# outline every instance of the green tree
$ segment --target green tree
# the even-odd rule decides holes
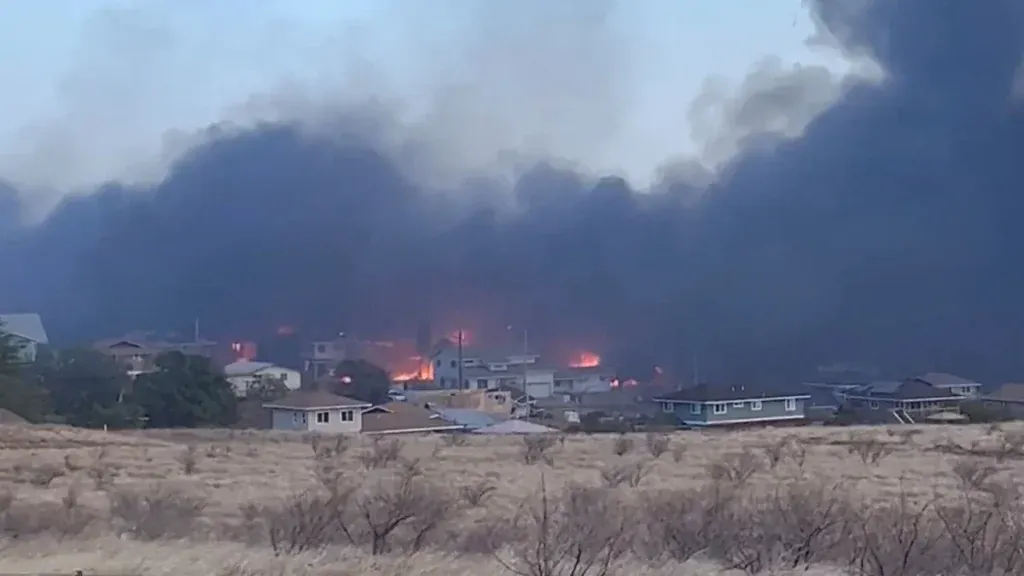
[[[132,380],[112,359],[96,351],[80,349],[72,349],[53,354],[45,361],[39,361],[34,370],[41,385],[49,392],[54,412],[66,423],[74,426],[96,428],[107,426],[113,428],[126,428],[137,427],[140,423],[138,407],[124,398],[131,388]]]
[[[263,376],[247,389],[246,394],[246,400],[261,402],[268,402],[278,400],[287,394],[289,390],[286,385],[284,378]]]
[[[27,379],[21,372],[19,358],[20,347],[13,336],[3,330],[2,324],[0,324],[0,407],[20,416],[31,422],[41,422],[50,414],[49,399],[46,391],[36,384],[33,379]]]
[[[388,401],[388,395],[391,385],[390,377],[385,370],[368,361],[360,359],[358,360],[346,360],[339,363],[336,368],[335,373],[339,380],[330,392],[374,404],[381,404]]]
[[[132,400],[139,405],[148,420],[146,426],[156,428],[168,428],[222,426],[230,426],[238,420],[238,402],[231,384],[213,366],[208,358],[174,352],[161,355],[156,361],[157,371],[137,376],[133,387]]]

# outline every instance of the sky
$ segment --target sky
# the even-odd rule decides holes
[[[774,57],[776,66],[821,65],[844,71],[844,61],[806,45],[814,29],[799,0],[664,0],[576,2],[441,0],[422,2],[399,0],[218,0],[49,0],[48,2],[0,2],[0,77],[9,88],[0,93],[0,177],[15,181],[23,190],[77,191],[114,178],[127,181],[159,178],[168,162],[188,146],[190,134],[220,120],[249,122],[282,113],[282,95],[332,102],[354,96],[398,99],[411,118],[436,110],[441,89],[463,81],[499,87],[477,91],[477,102],[494,100],[498,90],[512,95],[507,103],[495,105],[493,114],[531,120],[505,137],[492,139],[482,148],[520,147],[532,143],[591,169],[616,172],[643,186],[666,159],[698,153],[690,105],[702,93],[728,94],[755,67]],[[565,65],[588,61],[597,68],[581,72],[577,91],[546,93],[511,88],[540,80],[520,78],[556,51]],[[614,128],[596,135],[588,128],[595,118],[615,116]],[[597,28],[584,24],[564,35],[565,23],[590,17],[602,20]],[[601,76],[601,66],[609,66],[609,85],[579,90]],[[615,95],[609,109],[590,102],[592,94]],[[551,64],[552,74],[572,76],[575,72]],[[544,109],[543,102],[560,98],[563,108]],[[476,125],[477,132],[499,132],[497,125]],[[566,120],[565,105],[581,111]],[[537,101],[526,115],[522,100]]]

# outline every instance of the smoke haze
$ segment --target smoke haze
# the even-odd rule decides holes
[[[620,134],[619,112],[631,104],[630,61],[607,22],[611,2],[566,2],[534,27],[542,8],[477,13],[465,61],[438,63],[459,72],[430,83],[429,107],[417,111],[390,94],[369,65],[356,66],[359,90],[289,86],[239,107],[234,118],[203,133],[169,138],[169,167],[153,168],[152,184],[109,183],[86,195],[66,198],[38,224],[16,224],[17,192],[0,187],[0,269],[17,271],[0,285],[3,308],[39,311],[57,333],[71,339],[109,335],[140,327],[187,327],[197,315],[212,334],[267,333],[281,323],[312,332],[413,333],[419,320],[502,329],[508,323],[526,326],[541,341],[575,340],[637,365],[656,363],[688,371],[699,356],[702,374],[720,378],[796,376],[821,363],[863,359],[895,372],[939,369],[994,379],[1021,377],[1024,275],[1019,264],[1024,234],[1017,222],[1022,209],[1024,119],[1017,91],[1024,41],[1021,5],[1014,1],[897,0],[807,1],[819,28],[817,39],[877,65],[878,75],[840,79],[822,68],[793,69],[767,59],[736,90],[722,94],[712,82],[688,111],[701,157],[666,159],[657,181],[641,190],[619,176],[580,168],[578,157],[601,158]],[[31,157],[59,161],[61,148],[79,137],[47,138]],[[22,174],[10,174],[11,182],[42,182]]]

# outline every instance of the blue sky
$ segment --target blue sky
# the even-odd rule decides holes
[[[351,90],[399,96],[409,108],[425,105],[437,92],[440,79],[471,78],[473,82],[529,85],[540,80],[519,78],[532,68],[509,59],[546,59],[547,47],[531,52],[534,31],[563,56],[551,59],[575,75],[575,59],[590,59],[577,82],[588,87],[599,81],[604,60],[616,59],[611,84],[616,96],[602,107],[586,96],[605,89],[575,87],[565,98],[584,110],[557,127],[558,135],[538,140],[597,169],[619,169],[641,178],[666,158],[694,152],[687,116],[689,105],[709,77],[739,81],[759,60],[772,55],[787,63],[840,65],[827,55],[812,53],[804,44],[812,28],[799,0],[565,0],[561,2],[486,0],[216,0],[48,0],[44,2],[0,2],[0,74],[6,88],[0,94],[0,176],[63,189],[132,174],[130,167],[162,153],[170,130],[189,132],[237,112],[250,98],[296,91],[331,101]],[[499,143],[513,146],[550,118],[538,102],[525,112],[516,98],[549,101],[560,94],[530,89],[494,106],[505,116],[528,115],[532,124]],[[556,32],[542,30],[552,5],[561,13],[559,22],[576,23],[600,11],[603,4],[609,9],[598,33],[583,23],[568,42],[601,44],[603,57],[559,43]],[[585,126],[615,110],[615,129],[593,135]],[[598,138],[601,147],[580,144]],[[493,94],[482,89],[476,99]]]

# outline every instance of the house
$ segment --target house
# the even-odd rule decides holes
[[[450,422],[427,409],[401,402],[394,402],[386,404],[374,406],[363,411],[361,432],[365,434],[376,435],[418,433],[432,433],[461,431],[465,429],[462,425]]]
[[[963,397],[975,397],[979,395],[982,385],[975,381],[958,376],[946,373],[929,373],[913,378],[936,388],[941,389],[948,390],[955,395]]]
[[[787,387],[773,387],[745,384],[734,385],[702,383],[692,387],[654,398],[654,402],[659,403],[663,411],[675,415],[682,423],[692,426],[720,426],[803,422],[806,417],[805,408],[810,395],[803,389],[797,386]]]
[[[826,421],[831,419],[837,412],[842,402],[840,395],[844,389],[854,388],[857,386],[846,386],[839,388],[832,388],[825,386],[821,386],[814,384],[805,384],[804,386],[809,396],[806,402],[805,409],[805,413],[808,419],[818,421]]]
[[[271,428],[277,430],[288,430],[311,431],[330,433],[359,433],[362,428],[362,413],[365,409],[372,408],[372,404],[320,391],[296,391],[288,394],[282,399],[262,404],[271,411]]]
[[[558,432],[558,430],[538,424],[522,420],[510,420],[486,427],[472,430],[473,434],[500,435],[518,435],[549,434]]]
[[[923,421],[936,414],[948,412],[959,413],[959,404],[964,400],[964,396],[953,393],[949,387],[935,387],[919,378],[910,378],[900,381],[887,381],[877,382],[841,391],[841,410],[852,413],[857,421],[868,423],[888,423],[897,424]]]
[[[301,355],[303,362],[303,370],[312,376],[314,380],[324,377],[333,375],[334,370],[339,363],[356,355],[352,353],[353,344],[349,338],[342,335],[336,338],[329,340],[315,341],[306,346]]]
[[[49,345],[48,336],[39,315],[31,313],[23,314],[6,314],[0,315],[0,331],[11,336],[14,345],[18,348],[17,357],[19,362],[32,363],[36,361],[39,345]]]
[[[507,418],[498,415],[477,410],[461,408],[436,408],[432,410],[443,420],[470,431],[488,427],[500,423]]]
[[[141,335],[131,335],[123,337],[101,340],[94,343],[91,348],[111,358],[132,377],[156,370],[156,360],[160,355],[171,352],[179,352],[183,354],[212,358],[216,351],[217,343],[206,340],[200,340],[189,342],[174,342],[149,339]]]
[[[240,360],[225,366],[224,371],[226,378],[232,385],[238,397],[245,397],[250,389],[259,385],[268,380],[280,380],[288,390],[298,390],[301,385],[301,375],[298,371],[274,365],[270,363],[245,360]]]
[[[564,393],[572,393],[581,394],[607,392],[614,388],[615,381],[614,374],[609,369],[600,366],[576,367],[569,367],[556,370],[553,376],[553,390],[555,394]]]
[[[522,384],[524,372],[523,365],[535,365],[540,355],[525,351],[498,351],[466,346],[461,347],[447,339],[442,339],[437,345],[430,359],[433,364],[432,370],[435,385],[440,388],[467,389],[480,386],[482,379],[490,381],[492,377],[504,383],[518,382]],[[476,369],[468,374],[467,369]],[[553,386],[553,370],[551,377]],[[461,387],[459,380],[462,375]]]
[[[990,394],[982,396],[982,400],[986,408],[1001,411],[1008,416],[1018,419],[1024,418],[1024,384],[1020,383],[1008,383],[1001,386]]]
[[[405,391],[407,402],[433,410],[441,408],[469,409],[491,414],[505,418],[525,416],[529,414],[534,399],[513,387],[501,386],[495,389],[487,390],[409,390]]]
[[[602,392],[597,392],[566,394],[557,394],[549,398],[537,399],[534,404],[536,411],[553,416],[557,420],[561,420],[571,424],[578,424],[585,415],[597,413],[614,419],[637,420],[653,418],[658,412],[658,406],[642,395],[634,388],[620,388]]]

